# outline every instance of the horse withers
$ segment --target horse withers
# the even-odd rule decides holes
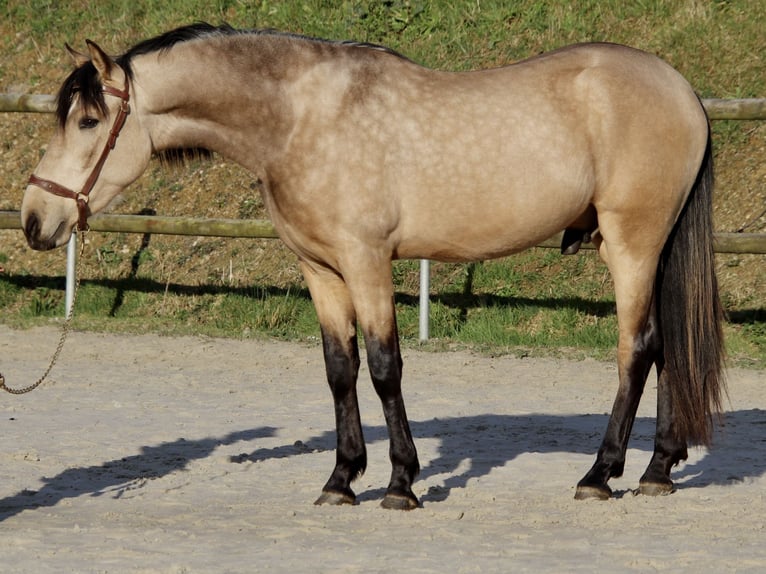
[[[391,479],[382,505],[407,510],[420,504],[411,487],[420,468],[401,393],[402,363],[395,317],[391,262],[398,258],[474,261],[514,254],[565,229],[563,250],[574,253],[585,238],[594,241],[614,280],[619,336],[617,354],[619,385],[611,416],[594,465],[577,485],[576,498],[609,498],[609,478],[622,475],[631,427],[651,366],[658,372],[657,427],[653,457],[639,483],[640,493],[660,494],[672,491],[671,468],[686,457],[688,443],[707,443],[723,395],[721,314],[712,252],[712,155],[708,119],[694,91],[678,72],[653,55],[615,44],[575,45],[497,69],[458,73],[429,70],[384,47],[352,42],[334,42],[268,31],[245,31],[197,23],[142,42],[115,59],[90,41],[86,55],[72,51],[76,66],[58,93],[58,128],[25,191],[21,221],[30,247],[43,250],[60,246],[146,169],[152,154],[181,149],[209,149],[244,166],[263,181],[263,199],[281,239],[296,253],[318,314],[337,427],[336,465],[317,503],[355,503],[351,482],[365,471],[367,459],[355,387],[360,360],[356,332],[361,327],[373,385],[382,402],[390,437]]]

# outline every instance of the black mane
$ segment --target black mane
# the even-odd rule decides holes
[[[177,28],[150,39],[145,40],[135,45],[124,54],[116,59],[117,63],[132,77],[131,60],[135,57],[156,52],[166,52],[177,44],[211,36],[235,35],[245,33],[226,24],[219,26],[214,26],[204,22],[199,22],[194,24]]]
[[[60,125],[64,125],[74,96],[78,93],[82,106],[98,109],[102,114],[106,115],[107,111],[101,84],[96,70],[92,63],[88,62],[75,70],[67,77],[58,93],[56,115]],[[167,51],[179,43],[214,35],[227,35],[240,33],[229,25],[215,26],[202,22],[178,28],[139,43],[115,60],[131,79],[133,74],[131,62],[134,57],[155,52]]]
[[[131,62],[133,58],[150,53],[167,51],[179,43],[214,36],[255,35],[271,35],[336,45],[376,50],[406,59],[403,55],[389,48],[371,43],[350,41],[334,42],[297,34],[280,32],[268,29],[238,30],[227,24],[216,26],[203,22],[193,24],[177,28],[141,42],[135,45],[115,60],[132,79],[133,72]],[[96,68],[89,62],[74,70],[64,82],[58,94],[56,115],[60,125],[64,125],[74,96],[78,93],[82,106],[97,109],[106,116],[107,110]]]

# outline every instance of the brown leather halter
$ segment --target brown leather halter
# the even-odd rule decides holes
[[[108,86],[103,86],[103,93],[109,95],[120,98],[121,102],[119,110],[110,131],[109,137],[97,162],[93,168],[81,191],[77,193],[68,188],[53,181],[40,178],[32,173],[30,177],[28,183],[60,197],[69,198],[76,201],[78,210],[78,218],[77,229],[84,232],[87,228],[87,220],[89,213],[88,205],[89,195],[101,172],[108,155],[115,146],[118,137],[127,117],[130,112],[129,99],[129,85],[126,77],[124,91]]]

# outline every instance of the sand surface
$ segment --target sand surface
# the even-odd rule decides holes
[[[766,566],[766,372],[730,369],[730,409],[712,450],[691,449],[689,460],[673,472],[679,490],[668,497],[650,498],[631,494],[651,454],[655,387],[650,379],[634,432],[624,478],[611,481],[616,496],[608,502],[573,501],[574,486],[593,461],[616,388],[616,366],[605,362],[480,356],[466,352],[429,353],[405,350],[405,398],[423,469],[415,489],[423,508],[409,513],[382,510],[378,505],[388,479],[387,439],[381,410],[364,367],[360,375],[360,400],[368,445],[369,471],[354,484],[360,504],[352,507],[317,507],[313,504],[334,462],[334,421],[319,347],[292,343],[72,333],[50,383],[23,397],[0,396],[0,572],[189,572],[649,572],[764,572]],[[0,329],[0,369],[11,385],[24,386],[39,377],[59,336],[56,328],[15,331]]]

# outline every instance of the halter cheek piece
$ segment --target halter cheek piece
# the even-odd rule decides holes
[[[87,220],[89,213],[88,205],[89,195],[99,176],[109,154],[114,147],[121,130],[130,111],[129,100],[129,85],[126,77],[124,91],[108,86],[103,86],[103,93],[119,98],[121,102],[119,110],[110,131],[109,137],[97,162],[79,193],[74,191],[53,181],[40,178],[33,174],[30,177],[28,183],[36,186],[54,195],[75,200],[78,208],[78,218],[77,229],[84,232],[87,228]]]

